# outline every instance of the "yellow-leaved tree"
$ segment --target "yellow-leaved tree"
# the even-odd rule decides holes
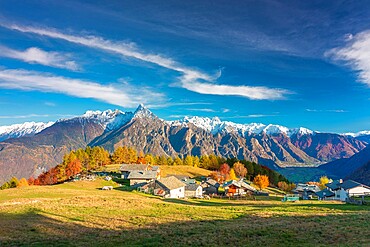
[[[235,172],[236,171],[232,168],[231,167],[229,174],[229,179],[232,180],[236,180],[237,178]]]
[[[268,176],[264,175],[258,175],[254,178],[253,183],[261,190],[268,187],[269,183],[269,179]]]
[[[319,184],[320,189],[325,189],[326,187],[326,183],[327,185],[330,181],[328,177],[327,176],[323,176],[321,177],[320,178],[319,182],[320,186]]]
[[[21,178],[23,179],[20,179],[18,184],[17,187],[24,187],[29,186],[28,182],[25,178]]]

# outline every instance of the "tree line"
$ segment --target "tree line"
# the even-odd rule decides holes
[[[244,160],[239,160],[235,158],[225,158],[214,155],[209,155],[195,156],[191,155],[170,157],[165,155],[156,156],[148,153],[146,154],[142,151],[138,152],[135,148],[124,146],[119,147],[111,154],[102,147],[88,147],[81,149],[74,150],[64,155],[62,163],[41,174],[36,178],[31,177],[28,180],[24,179],[29,185],[50,185],[63,182],[69,180],[78,174],[90,171],[97,171],[110,164],[127,164],[131,163],[142,164],[178,166],[181,165],[204,168],[204,169],[216,171],[215,177],[218,171],[225,169],[228,171],[223,175],[223,180],[231,178],[241,177],[253,180],[256,176],[261,175],[267,176],[271,185],[278,186],[279,182],[291,183],[285,177],[265,166],[252,162]],[[9,181],[3,185],[0,189],[9,188]]]

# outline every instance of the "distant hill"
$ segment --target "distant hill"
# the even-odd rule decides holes
[[[340,177],[346,177],[353,173],[358,169],[359,169],[363,166],[370,161],[370,146],[358,153],[349,158],[344,159],[340,159],[326,164],[321,166],[320,165],[320,169],[333,173]]]
[[[144,106],[140,105],[135,112],[108,111],[88,111],[82,116],[69,119],[62,119],[32,136],[10,139],[0,142],[0,184],[12,176],[23,177],[29,177],[35,175],[60,163],[64,154],[74,149],[83,148],[87,146],[102,146],[107,150],[112,151],[121,145],[132,146],[139,150],[157,155],[177,156],[213,154],[224,157],[236,157],[265,165],[273,169],[288,166],[314,166],[342,158],[348,158],[365,148],[367,143],[350,136],[328,133],[320,133],[303,128],[290,129],[283,126],[271,124],[267,125],[254,123],[250,124],[239,124],[214,118],[193,117],[175,121],[166,121],[159,118]]]
[[[365,184],[369,186],[370,186],[370,159],[367,163],[356,170],[349,176],[348,177],[348,178]]]

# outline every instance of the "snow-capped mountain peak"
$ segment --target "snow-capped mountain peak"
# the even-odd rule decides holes
[[[142,104],[140,104],[137,108],[134,113],[134,118],[157,118],[155,114],[154,114],[146,107]]]
[[[80,117],[77,117],[77,119],[81,118],[83,119],[87,119],[94,120],[98,122],[105,128],[108,130],[111,130],[116,129],[128,122],[133,118],[133,113],[131,112],[123,112],[119,110],[113,110],[115,111],[108,109],[110,110],[100,111],[92,111],[90,110],[88,111]]]
[[[15,124],[7,126],[0,126],[0,141],[11,138],[16,138],[26,136],[31,136],[36,134],[40,132],[46,128],[49,127],[55,123],[53,122],[46,122],[48,123],[40,122],[24,122],[26,123],[19,124]]]
[[[302,127],[294,129],[290,130],[293,131],[293,134],[306,135],[310,134],[314,134],[315,132],[309,129]]]
[[[198,127],[214,134],[225,132],[229,133],[232,132],[236,132],[242,135],[242,136],[252,134],[259,134],[264,133],[268,135],[284,134],[290,137],[295,134],[305,135],[306,134],[313,134],[314,132],[308,129],[302,127],[293,129],[278,125],[270,124],[267,125],[260,123],[240,124],[228,121],[222,121],[217,117],[212,118],[204,117],[199,117],[196,116],[192,117],[185,117],[181,120],[171,121],[167,122],[172,126],[177,126],[184,125],[190,123]]]
[[[368,130],[363,130],[365,131],[360,131],[355,133],[349,132],[351,133],[345,133],[342,135],[354,137],[358,137],[363,136],[370,135],[370,131]]]

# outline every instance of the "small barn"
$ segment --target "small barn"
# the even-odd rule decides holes
[[[120,168],[121,174],[121,178],[124,179],[128,179],[128,177],[131,172],[138,171],[145,171],[149,170],[149,165],[145,164],[122,164]]]
[[[236,181],[238,180],[233,180],[226,182],[223,186],[227,195],[233,195],[231,196],[238,195],[244,195],[248,193],[252,193],[256,192],[256,189],[244,181],[242,180]]]
[[[218,192],[220,185],[216,180],[209,178],[207,180],[201,183],[201,187],[203,188],[203,194],[211,195],[214,194],[218,194]]]
[[[186,184],[185,189],[185,197],[190,198],[202,198],[203,196],[203,189],[201,185],[194,183],[190,183],[192,184]]]
[[[315,194],[320,191],[320,189],[317,185],[313,184],[308,184],[298,183],[296,187],[292,192],[299,195],[303,200],[307,200],[312,198],[313,195],[317,195]]]
[[[157,173],[156,171],[147,170],[143,171],[131,171],[127,178],[128,179],[130,180],[130,186],[137,186],[142,185],[149,182],[154,181],[157,177]]]
[[[154,194],[166,197],[167,198],[184,198],[185,196],[185,186],[187,185],[175,177],[174,176],[170,176],[170,177],[161,178],[160,180],[155,180],[155,185]]]
[[[316,192],[316,194],[319,200],[334,200],[335,198],[335,194],[331,191],[329,189],[325,188],[326,189]]]

